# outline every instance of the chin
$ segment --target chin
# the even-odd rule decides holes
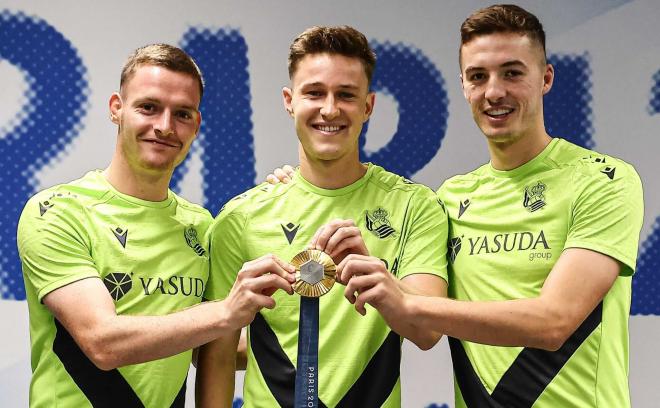
[[[320,149],[311,149],[308,151],[306,151],[306,155],[308,158],[312,158],[316,160],[323,161],[331,161],[336,160],[342,157],[342,153],[339,149],[335,148],[322,148]]]
[[[489,142],[498,143],[509,143],[518,139],[518,138],[514,133],[507,129],[480,128],[483,134],[484,134]]]
[[[147,160],[142,162],[142,167],[147,170],[155,172],[164,172],[173,170],[175,166],[173,161],[151,160],[151,161]]]

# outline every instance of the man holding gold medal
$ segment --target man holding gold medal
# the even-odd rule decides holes
[[[391,328],[375,309],[356,308],[346,300],[341,276],[350,273],[354,280],[364,279],[374,293],[382,286],[395,285],[407,292],[421,295],[446,296],[447,265],[446,258],[447,217],[443,206],[429,188],[413,183],[378,166],[359,162],[358,139],[363,125],[372,113],[375,97],[369,86],[375,63],[375,56],[363,34],[349,27],[312,27],[297,37],[290,47],[289,60],[290,87],[283,88],[284,106],[293,119],[299,140],[300,167],[288,184],[262,184],[234,198],[222,209],[210,230],[211,272],[205,297],[210,300],[225,298],[238,278],[255,275],[256,259],[271,259],[284,268],[295,267],[297,280],[292,286],[296,293],[291,296],[283,291],[274,292],[275,308],[257,313],[248,330],[248,358],[243,394],[246,407],[301,406],[400,407],[399,367],[401,355],[401,336],[408,338],[421,348],[428,349],[438,341],[439,335],[401,323]],[[226,403],[228,390],[233,390],[235,371],[235,351],[239,336],[239,331],[201,347],[199,354],[197,377],[197,399],[202,406],[215,406]]]

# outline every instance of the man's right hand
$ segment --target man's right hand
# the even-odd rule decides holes
[[[266,177],[266,181],[271,184],[276,184],[281,183],[288,184],[292,179],[296,169],[289,165],[285,165],[280,168],[273,169],[273,172]]]
[[[335,219],[318,228],[309,245],[309,249],[317,249],[325,252],[332,258],[335,264],[339,264],[348,254],[355,254],[369,256],[369,252],[364,241],[360,230],[356,225],[354,221],[350,219]],[[345,285],[346,281],[338,280],[341,283]]]
[[[295,282],[295,267],[283,261],[274,255],[269,254],[245,263],[239,272],[231,291],[224,302],[227,307],[229,326],[237,330],[250,324],[258,312],[264,307],[270,309],[275,308],[275,301],[271,296],[280,288],[289,294],[293,293],[292,283]]]

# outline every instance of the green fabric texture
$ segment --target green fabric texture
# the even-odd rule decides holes
[[[450,220],[449,256],[449,296],[458,300],[481,301],[494,301],[537,297],[548,275],[565,248],[583,248],[605,254],[621,263],[621,273],[603,301],[602,321],[570,358],[536,400],[534,407],[630,407],[628,384],[628,321],[631,293],[631,276],[634,272],[643,213],[643,198],[640,178],[632,166],[618,159],[587,150],[562,139],[554,139],[535,159],[511,171],[497,171],[489,163],[470,173],[449,178],[438,190],[438,195],[445,203]],[[475,371],[488,393],[492,392],[506,371],[521,351],[521,347],[497,347],[461,341]],[[461,391],[456,383],[456,407],[466,407]],[[539,367],[532,367],[526,374],[535,376]]]
[[[334,219],[352,219],[360,229],[370,254],[384,260],[389,270],[399,278],[418,273],[431,274],[447,279],[446,246],[447,226],[446,213],[431,190],[424,186],[412,183],[371,163],[364,176],[351,185],[335,190],[320,189],[307,181],[297,172],[291,183],[274,185],[262,184],[233,199],[221,210],[211,229],[211,272],[205,298],[222,299],[227,296],[243,263],[270,252],[287,262],[307,247],[318,228]],[[344,297],[344,286],[336,283],[329,293],[320,298],[319,368],[319,398],[328,406],[335,406],[360,376],[368,363],[391,331],[377,311],[369,306],[366,316],[360,316]],[[295,368],[297,355],[299,296],[277,291],[274,296],[277,306],[272,310],[261,310],[264,319],[277,336],[278,343]],[[247,369],[243,394],[246,407],[274,407],[277,403],[265,381],[252,351],[253,335],[250,331]],[[400,385],[398,380],[383,406],[400,407]],[[278,371],[282,367],[267,367]]]
[[[18,230],[18,245],[22,263],[29,310],[33,376],[30,388],[30,407],[82,407],[91,405],[52,347],[57,331],[54,317],[41,301],[50,292],[78,280],[88,278],[102,279],[112,296],[118,315],[165,315],[200,303],[208,276],[209,261],[204,237],[212,218],[208,211],[169,192],[166,201],[149,202],[119,193],[105,179],[100,171],[91,171],[78,180],[41,191],[28,201],[20,218]],[[191,350],[178,355],[146,363],[122,367],[117,369],[146,407],[169,407],[185,381],[191,359]]]

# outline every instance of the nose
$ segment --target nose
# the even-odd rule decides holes
[[[171,112],[165,109],[161,114],[156,122],[154,126],[155,133],[157,137],[168,137],[174,134],[174,118]]]
[[[505,97],[506,91],[504,85],[498,77],[492,76],[489,80],[486,86],[485,97],[488,101],[492,102],[496,102]]]
[[[331,120],[339,116],[340,111],[337,105],[335,97],[330,94],[324,99],[320,112],[324,119]]]

